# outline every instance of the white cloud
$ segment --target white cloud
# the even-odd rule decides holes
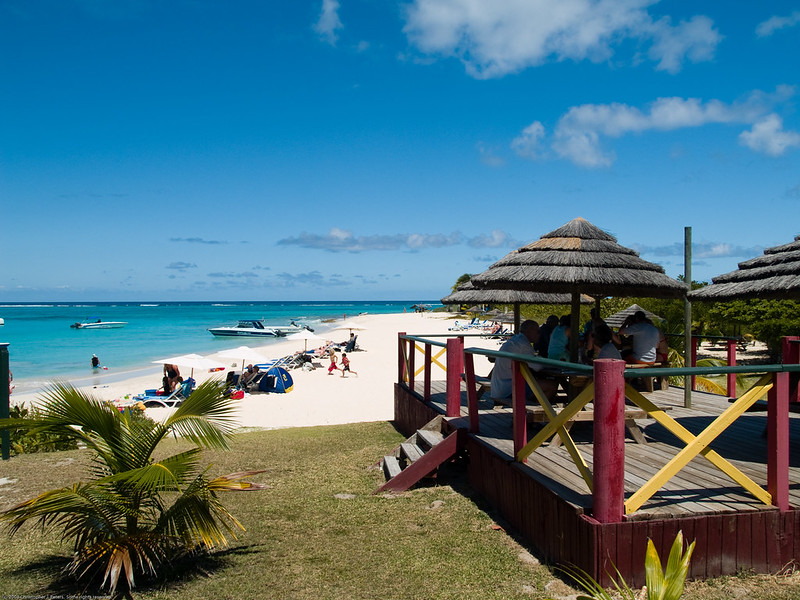
[[[789,86],[779,86],[772,95],[757,91],[740,101],[729,104],[713,99],[705,102],[696,98],[659,98],[643,109],[621,103],[600,105],[588,104],[572,107],[560,117],[549,140],[542,122],[536,121],[524,129],[520,135],[511,142],[512,149],[520,156],[528,158],[542,158],[547,142],[557,156],[586,167],[608,167],[616,160],[615,152],[606,150],[602,146],[603,138],[618,138],[628,134],[640,134],[651,130],[662,131],[701,126],[717,123],[740,123],[753,125],[752,130],[740,134],[740,143],[756,151],[777,155],[798,144],[799,133],[783,130],[780,118],[770,111],[774,105],[790,98],[796,90]]]
[[[679,71],[686,60],[694,62],[710,60],[721,37],[708,17],[696,16],[673,27],[667,16],[655,22],[646,9],[658,0],[493,0],[414,0],[406,9],[407,22],[404,30],[410,42],[424,53],[458,57],[464,64],[469,74],[478,78],[498,77],[553,60],[587,60],[598,62],[609,59],[614,54],[614,46],[629,38],[651,44],[648,55],[658,63],[657,68],[673,73]]]
[[[500,167],[505,164],[505,160],[501,157],[496,155],[493,149],[487,146],[480,140],[476,145],[479,152],[481,162],[486,165],[492,167]]]
[[[348,231],[333,227],[327,235],[313,234],[304,232],[297,236],[278,240],[278,245],[292,245],[310,249],[324,250],[332,252],[399,251],[416,251],[427,248],[440,248],[466,244],[476,248],[520,245],[508,234],[499,230],[492,231],[490,235],[480,235],[468,238],[458,231],[448,234],[409,233],[357,236]]]
[[[542,142],[546,135],[545,128],[541,122],[535,121],[524,129],[519,136],[512,140],[511,147],[518,155],[534,159],[542,157]]]
[[[783,120],[777,115],[773,113],[768,115],[753,125],[749,131],[742,132],[739,137],[740,143],[755,151],[765,153],[772,156],[778,156],[784,154],[788,148],[800,146],[800,133],[793,131],[783,131]]]
[[[714,52],[722,37],[713,27],[713,22],[706,16],[696,16],[688,21],[683,21],[675,27],[671,26],[669,17],[664,17],[654,24],[653,31],[653,44],[649,51],[649,56],[654,60],[658,60],[657,70],[665,70],[673,75],[680,71],[685,57],[695,63],[713,60]]]
[[[501,230],[493,230],[489,236],[483,235],[476,236],[468,240],[468,245],[475,248],[492,248],[518,246],[521,245],[521,242],[516,241],[507,233]]]
[[[771,35],[776,31],[783,28],[792,27],[800,23],[800,11],[795,11],[787,17],[774,16],[759,24],[756,28],[756,35],[759,37],[766,37]]]
[[[338,0],[323,0],[320,16],[318,20],[314,25],[314,30],[327,42],[332,45],[335,45],[338,38],[337,30],[343,27],[338,15],[338,10],[340,5]]]
[[[750,258],[759,255],[763,250],[762,246],[745,247],[724,242],[692,242],[692,259],[704,259],[738,257]],[[684,246],[681,242],[664,246],[649,246],[642,244],[633,244],[630,246],[642,255],[651,255],[659,257],[672,256],[684,256]]]

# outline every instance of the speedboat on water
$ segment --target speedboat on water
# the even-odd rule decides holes
[[[314,330],[310,327],[306,325],[300,325],[291,320],[290,325],[286,326],[269,326],[273,329],[281,336],[285,336],[302,331],[307,330],[313,332]]]
[[[262,320],[239,320],[236,326],[219,327],[207,330],[215,336],[244,336],[277,337],[283,335],[271,327],[266,327]]]
[[[265,325],[263,320],[251,319],[249,320],[239,320],[236,326],[218,327],[207,330],[215,336],[256,336],[281,337],[307,329],[312,330],[306,326],[302,326],[293,322],[287,326],[279,326]]]
[[[103,321],[100,319],[93,319],[74,323],[69,327],[77,329],[111,329],[124,327],[128,322],[112,321]]]

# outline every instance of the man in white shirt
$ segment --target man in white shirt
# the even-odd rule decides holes
[[[643,311],[638,311],[633,315],[632,323],[624,325],[620,328],[619,333],[633,338],[633,349],[632,354],[626,357],[626,362],[637,364],[648,364],[656,362],[656,349],[660,340],[660,331],[647,318]]]
[[[535,352],[532,345],[539,340],[539,326],[535,321],[527,320],[521,324],[519,333],[513,336],[503,343],[499,350],[505,352],[516,354],[535,356]],[[512,359],[497,357],[491,378],[491,398],[498,400],[509,398],[512,393]],[[546,397],[551,398],[555,395],[557,388],[557,383],[553,380],[541,378],[536,378]],[[543,365],[536,362],[529,362],[529,366],[534,372],[543,370]],[[532,399],[532,392],[526,384],[526,399]]]

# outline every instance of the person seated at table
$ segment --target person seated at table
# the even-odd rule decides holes
[[[593,344],[594,356],[594,360],[601,359],[616,359],[621,360],[622,356],[613,341],[613,331],[604,323],[594,327],[591,339]]]
[[[541,324],[539,341],[534,344],[534,348],[540,357],[548,358],[548,348],[551,335],[553,331],[559,324],[559,318],[555,315],[551,315],[547,317],[545,324]]]
[[[619,333],[624,336],[632,337],[633,341],[632,349],[622,357],[630,364],[652,364],[656,362],[657,350],[661,336],[659,329],[652,324],[643,311],[637,311],[624,321]]]
[[[570,315],[563,315],[559,321],[559,325],[552,332],[548,348],[547,358],[554,360],[570,361],[569,340],[571,333],[571,319]]]
[[[584,326],[581,339],[582,339],[585,361],[585,362],[590,363],[596,356],[596,344],[594,339],[594,335],[597,328],[601,326],[606,326],[605,322],[599,315],[596,309],[592,308],[591,311],[591,318]]]
[[[507,340],[500,346],[499,351],[516,354],[535,356],[533,345],[538,341],[540,333],[539,325],[534,320],[525,320],[520,327],[520,332]],[[512,396],[512,359],[497,356],[491,376],[491,397],[496,400],[502,400]],[[543,377],[535,377],[547,398],[552,398],[557,390],[557,382]],[[536,373],[544,368],[542,364],[534,362],[527,365]],[[533,399],[533,394],[531,388],[526,383],[526,400]]]

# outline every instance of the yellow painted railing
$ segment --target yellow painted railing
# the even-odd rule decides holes
[[[629,497],[625,503],[625,514],[631,514],[637,510],[696,456],[700,454],[731,479],[766,505],[772,504],[772,495],[708,446],[740,416],[759,399],[764,397],[772,387],[772,374],[765,374],[702,432],[697,437],[629,384],[625,388],[626,397],[646,412],[651,417],[686,444],[685,448],[669,461],[648,481]],[[587,463],[565,426],[571,420],[594,399],[594,382],[589,383],[565,408],[557,412],[546,397],[533,376],[527,364],[521,362],[520,369],[527,384],[549,420],[540,431],[517,453],[517,460],[523,462],[549,439],[555,435],[559,436],[585,482],[589,491],[593,491],[593,477]]]

